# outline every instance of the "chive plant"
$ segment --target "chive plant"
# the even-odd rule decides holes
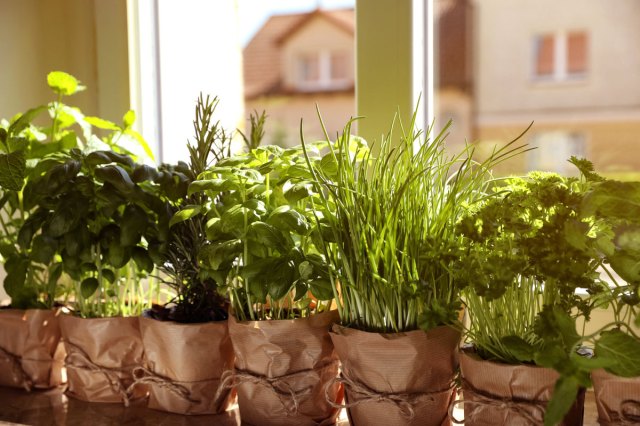
[[[320,163],[307,161],[322,195],[323,210],[335,204],[336,214],[322,219],[327,230],[323,246],[325,254],[335,271],[332,281],[342,323],[362,330],[378,332],[401,332],[420,328],[427,329],[456,321],[461,305],[459,298],[460,287],[455,280],[452,268],[463,247],[461,237],[455,228],[457,222],[468,209],[487,196],[486,190],[491,178],[490,171],[497,164],[523,151],[523,145],[516,146],[517,139],[500,149],[495,149],[485,161],[473,161],[474,148],[468,145],[460,153],[450,156],[445,152],[445,139],[450,122],[436,135],[432,126],[426,134],[415,129],[415,113],[408,131],[395,119],[389,132],[381,138],[376,156],[363,139],[350,135],[353,120],[349,122],[335,143],[329,143],[329,151]]]

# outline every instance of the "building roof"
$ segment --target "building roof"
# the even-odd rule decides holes
[[[250,99],[265,95],[288,92],[292,89],[282,88],[281,63],[281,44],[315,17],[321,17],[334,24],[338,28],[352,35],[355,33],[355,13],[353,9],[324,10],[318,9],[311,12],[293,14],[277,15],[270,17],[261,29],[257,32],[244,49],[243,56],[245,99]],[[439,72],[437,81],[438,87],[456,87],[467,92],[471,86],[470,59],[470,6],[468,0],[440,0],[435,3],[438,20],[437,34],[438,38],[438,60]]]

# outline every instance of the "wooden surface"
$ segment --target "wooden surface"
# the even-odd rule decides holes
[[[89,403],[66,397],[59,388],[47,391],[36,391],[29,393],[19,389],[0,387],[0,425],[15,424],[37,425],[110,426],[122,425],[177,426],[196,426],[203,425],[236,426],[240,424],[237,409],[231,411],[224,415],[216,416],[183,416],[149,409],[145,407],[145,401],[134,402],[127,408],[119,404],[103,404]],[[587,392],[585,408],[584,426],[597,426],[597,412],[592,392]],[[348,426],[346,416],[342,412],[338,426]]]

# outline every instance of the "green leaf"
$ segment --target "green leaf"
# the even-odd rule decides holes
[[[132,256],[135,263],[139,270],[144,271],[151,273],[154,268],[154,263],[151,257],[148,252],[144,248],[140,247],[134,247],[133,249]]]
[[[26,167],[26,160],[23,151],[17,151],[7,154],[0,154],[0,188],[13,191],[19,191],[22,189],[24,182]]]
[[[191,183],[188,190],[188,195],[191,195],[197,192],[208,191],[212,191],[214,193],[239,189],[238,185],[234,182],[230,180],[226,179],[210,179],[208,180],[198,180]]]
[[[310,227],[304,216],[295,210],[290,210],[276,209],[267,220],[268,223],[282,230],[296,233],[302,235],[306,234]]]
[[[333,294],[332,285],[330,281],[325,279],[315,279],[310,281],[309,280],[309,285],[311,293],[319,300],[325,301],[333,299]]]
[[[279,251],[283,254],[286,250],[286,241],[281,232],[273,226],[263,222],[254,222],[249,225],[247,233],[247,237],[249,240]]]
[[[137,244],[140,240],[141,235],[145,232],[149,222],[146,212],[140,207],[134,204],[128,204],[125,208],[121,222],[120,244],[124,246],[132,246]]]
[[[626,282],[640,282],[640,257],[636,254],[630,253],[623,251],[617,251],[609,257],[611,268],[623,278]]]
[[[108,260],[110,264],[116,268],[120,268],[125,266],[131,257],[131,251],[127,248],[114,241],[109,245],[108,252]]]
[[[67,96],[72,95],[76,93],[85,89],[79,82],[76,78],[69,74],[61,71],[52,71],[47,76],[47,81],[50,88],[56,93]]]
[[[131,176],[134,182],[139,183],[145,181],[155,181],[160,176],[160,172],[155,168],[151,166],[147,165],[136,165],[136,166]]]
[[[51,262],[56,252],[58,245],[57,240],[42,234],[35,237],[32,242],[32,246],[30,256],[34,261],[47,265]]]
[[[135,185],[126,171],[122,167],[115,165],[107,165],[98,168],[95,170],[95,174],[98,179],[110,183],[121,192],[127,194],[132,192],[135,186]]]
[[[567,377],[562,376],[556,383],[552,397],[547,406],[544,419],[544,426],[554,426],[560,424],[565,415],[568,413],[575,401],[580,387],[579,382],[576,378],[571,376]]]
[[[136,115],[134,111],[133,110],[129,110],[124,114],[123,119],[123,125],[124,129],[128,129],[132,127],[136,120]]]
[[[242,251],[243,246],[241,240],[237,239],[233,239],[228,241],[207,245],[202,248],[198,256],[199,261],[209,268],[215,270],[219,269],[221,265],[231,263]]]
[[[103,119],[99,117],[91,116],[86,116],[84,119],[86,122],[97,128],[105,130],[120,131],[120,127],[116,124],[110,121]]]
[[[202,206],[198,205],[187,205],[180,210],[174,214],[170,221],[169,226],[171,227],[178,223],[183,222],[194,217],[198,215],[202,212]]]
[[[99,286],[98,280],[94,277],[88,277],[81,282],[80,289],[81,296],[86,299],[92,296],[97,290]]]
[[[640,376],[640,341],[619,330],[609,330],[602,333],[595,346],[595,354],[598,359],[603,359],[610,360],[611,365],[606,369],[614,374],[624,377],[631,377]]]
[[[295,271],[295,267],[292,261],[288,261],[287,259],[282,259],[277,263],[272,271],[266,271],[268,278],[268,293],[273,300],[280,300],[284,298],[291,289],[294,283]]]
[[[312,193],[310,188],[310,184],[306,183],[297,183],[290,186],[285,185],[284,190],[284,195],[286,199],[290,204],[294,204],[303,199],[307,197]]]
[[[314,270],[313,266],[310,262],[305,260],[298,265],[298,271],[301,278],[301,279],[306,280],[311,278]]]
[[[500,339],[501,342],[511,355],[512,355],[519,361],[524,363],[533,361],[535,354],[535,348],[530,344],[520,337],[511,335],[513,336],[506,336]]]
[[[116,279],[116,276],[112,269],[104,268],[102,269],[101,270],[102,278],[106,280],[111,283],[114,283]]]
[[[18,135],[21,131],[30,126],[35,117],[44,111],[48,108],[46,105],[42,105],[35,108],[30,109],[24,113],[19,116],[16,120],[12,122],[8,129],[8,135]]]

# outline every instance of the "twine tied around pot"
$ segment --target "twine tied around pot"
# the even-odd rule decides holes
[[[129,407],[131,395],[129,392],[133,389],[126,388],[118,374],[132,374],[133,369],[137,366],[127,366],[120,368],[110,368],[99,365],[93,362],[87,354],[78,346],[67,341],[64,343],[72,349],[67,355],[66,360],[67,366],[102,374],[105,378],[113,390],[121,395],[125,407]]]
[[[269,377],[238,369],[225,371],[222,376],[220,385],[218,388],[215,399],[218,400],[221,393],[234,387],[246,383],[251,383],[263,386],[270,389],[275,393],[286,412],[288,416],[297,415],[300,404],[300,400],[311,393],[313,386],[309,386],[299,390],[295,390],[288,382],[289,379],[306,376],[313,373],[335,366],[338,361],[332,361],[320,367],[311,369],[304,370],[276,377]],[[294,408],[290,409],[286,400],[292,401]]]
[[[410,420],[414,418],[415,414],[414,407],[419,399],[426,399],[424,401],[432,404],[436,402],[435,396],[450,392],[454,386],[453,381],[447,388],[430,392],[399,393],[385,392],[379,392],[370,388],[362,383],[349,378],[343,372],[340,377],[334,378],[325,385],[325,398],[331,406],[338,409],[355,407],[360,404],[368,402],[386,402],[395,405],[400,411],[402,415]],[[336,383],[341,383],[351,394],[352,402],[341,404],[330,401],[329,388]],[[353,393],[360,395],[354,398]]]
[[[164,376],[162,376],[148,369],[139,366],[133,369],[132,373],[134,380],[132,384],[127,388],[127,392],[130,396],[133,392],[133,390],[137,385],[144,384],[154,384],[166,389],[185,401],[195,404],[200,403],[200,400],[191,399],[191,393],[186,387],[181,385],[180,383],[189,383],[187,382],[181,382],[172,380]],[[206,380],[211,381],[218,379]]]
[[[546,406],[544,402],[537,401],[515,400],[508,398],[498,397],[475,389],[467,382],[463,380],[463,394],[474,399],[461,399],[452,402],[449,407],[449,416],[453,424],[464,424],[465,421],[473,419],[483,407],[492,407],[508,411],[526,420],[531,424],[539,424],[543,423]],[[472,407],[469,411],[465,411],[465,420],[455,419],[453,411],[458,404],[466,404]],[[538,413],[536,415],[531,413]]]
[[[625,400],[620,403],[619,412],[610,412],[608,413],[612,420],[608,421],[599,419],[600,425],[611,426],[625,426],[640,425],[640,401],[634,400]]]
[[[11,369],[18,378],[26,391],[31,391],[33,383],[30,377],[26,372],[22,366],[22,357],[14,354],[5,349],[0,346],[0,357],[6,358],[9,362],[11,366]]]

